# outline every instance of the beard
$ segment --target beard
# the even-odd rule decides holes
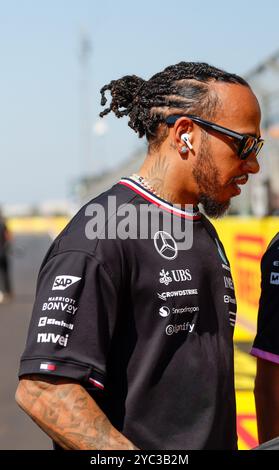
[[[202,205],[205,213],[208,217],[217,218],[225,214],[230,205],[230,200],[223,202],[216,201],[216,194],[221,194],[223,187],[220,181],[220,174],[217,166],[214,164],[207,136],[203,131],[202,133],[201,144],[197,159],[196,165],[192,172],[194,179],[198,185],[199,191],[198,198],[199,196],[199,201]]]

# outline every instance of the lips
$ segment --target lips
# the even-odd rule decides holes
[[[248,175],[243,175],[236,177],[232,178],[232,183],[234,183],[238,185],[243,185],[247,183],[248,179]]]
[[[248,179],[248,175],[240,175],[242,176],[237,176],[232,178],[229,183],[230,184],[233,186],[237,195],[241,193],[241,189],[240,189],[239,185],[243,185],[247,183]]]

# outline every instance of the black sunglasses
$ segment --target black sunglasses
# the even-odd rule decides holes
[[[264,139],[255,137],[248,134],[241,134],[211,122],[205,120],[201,118],[194,115],[189,114],[185,114],[181,115],[175,114],[176,115],[171,115],[166,118],[165,121],[168,124],[173,124],[180,118],[184,116],[189,117],[193,121],[199,125],[206,127],[215,131],[233,138],[239,141],[237,153],[241,160],[245,160],[251,153],[255,153],[255,158],[259,153],[264,143]]]

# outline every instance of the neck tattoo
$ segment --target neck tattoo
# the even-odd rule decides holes
[[[145,178],[137,174],[132,174],[132,176],[130,178],[137,182],[141,185],[146,189],[151,192],[158,197],[162,199],[164,199],[148,182]]]

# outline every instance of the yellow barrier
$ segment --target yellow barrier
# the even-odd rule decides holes
[[[256,332],[256,326],[261,277],[260,266],[261,257],[270,241],[279,230],[279,217],[269,217],[261,219],[232,217],[229,217],[213,222],[225,247],[227,255],[230,260],[235,286],[238,307],[237,320],[234,338],[235,344],[235,371],[239,449],[249,449],[257,446],[257,429],[253,391],[256,366],[255,358],[249,355],[250,347]]]
[[[229,217],[213,222],[225,247],[227,255],[230,261],[234,280],[238,306],[238,320],[236,332],[236,340],[249,341],[254,335],[256,327],[256,322],[258,303],[260,292],[260,264],[261,258],[267,246],[272,238],[279,230],[279,217],[268,217],[260,219],[250,218]]]
[[[55,216],[47,217],[41,217],[20,217],[10,218],[8,221],[8,226],[12,233],[49,233],[53,237],[59,234],[69,221],[68,217],[59,217]]]

